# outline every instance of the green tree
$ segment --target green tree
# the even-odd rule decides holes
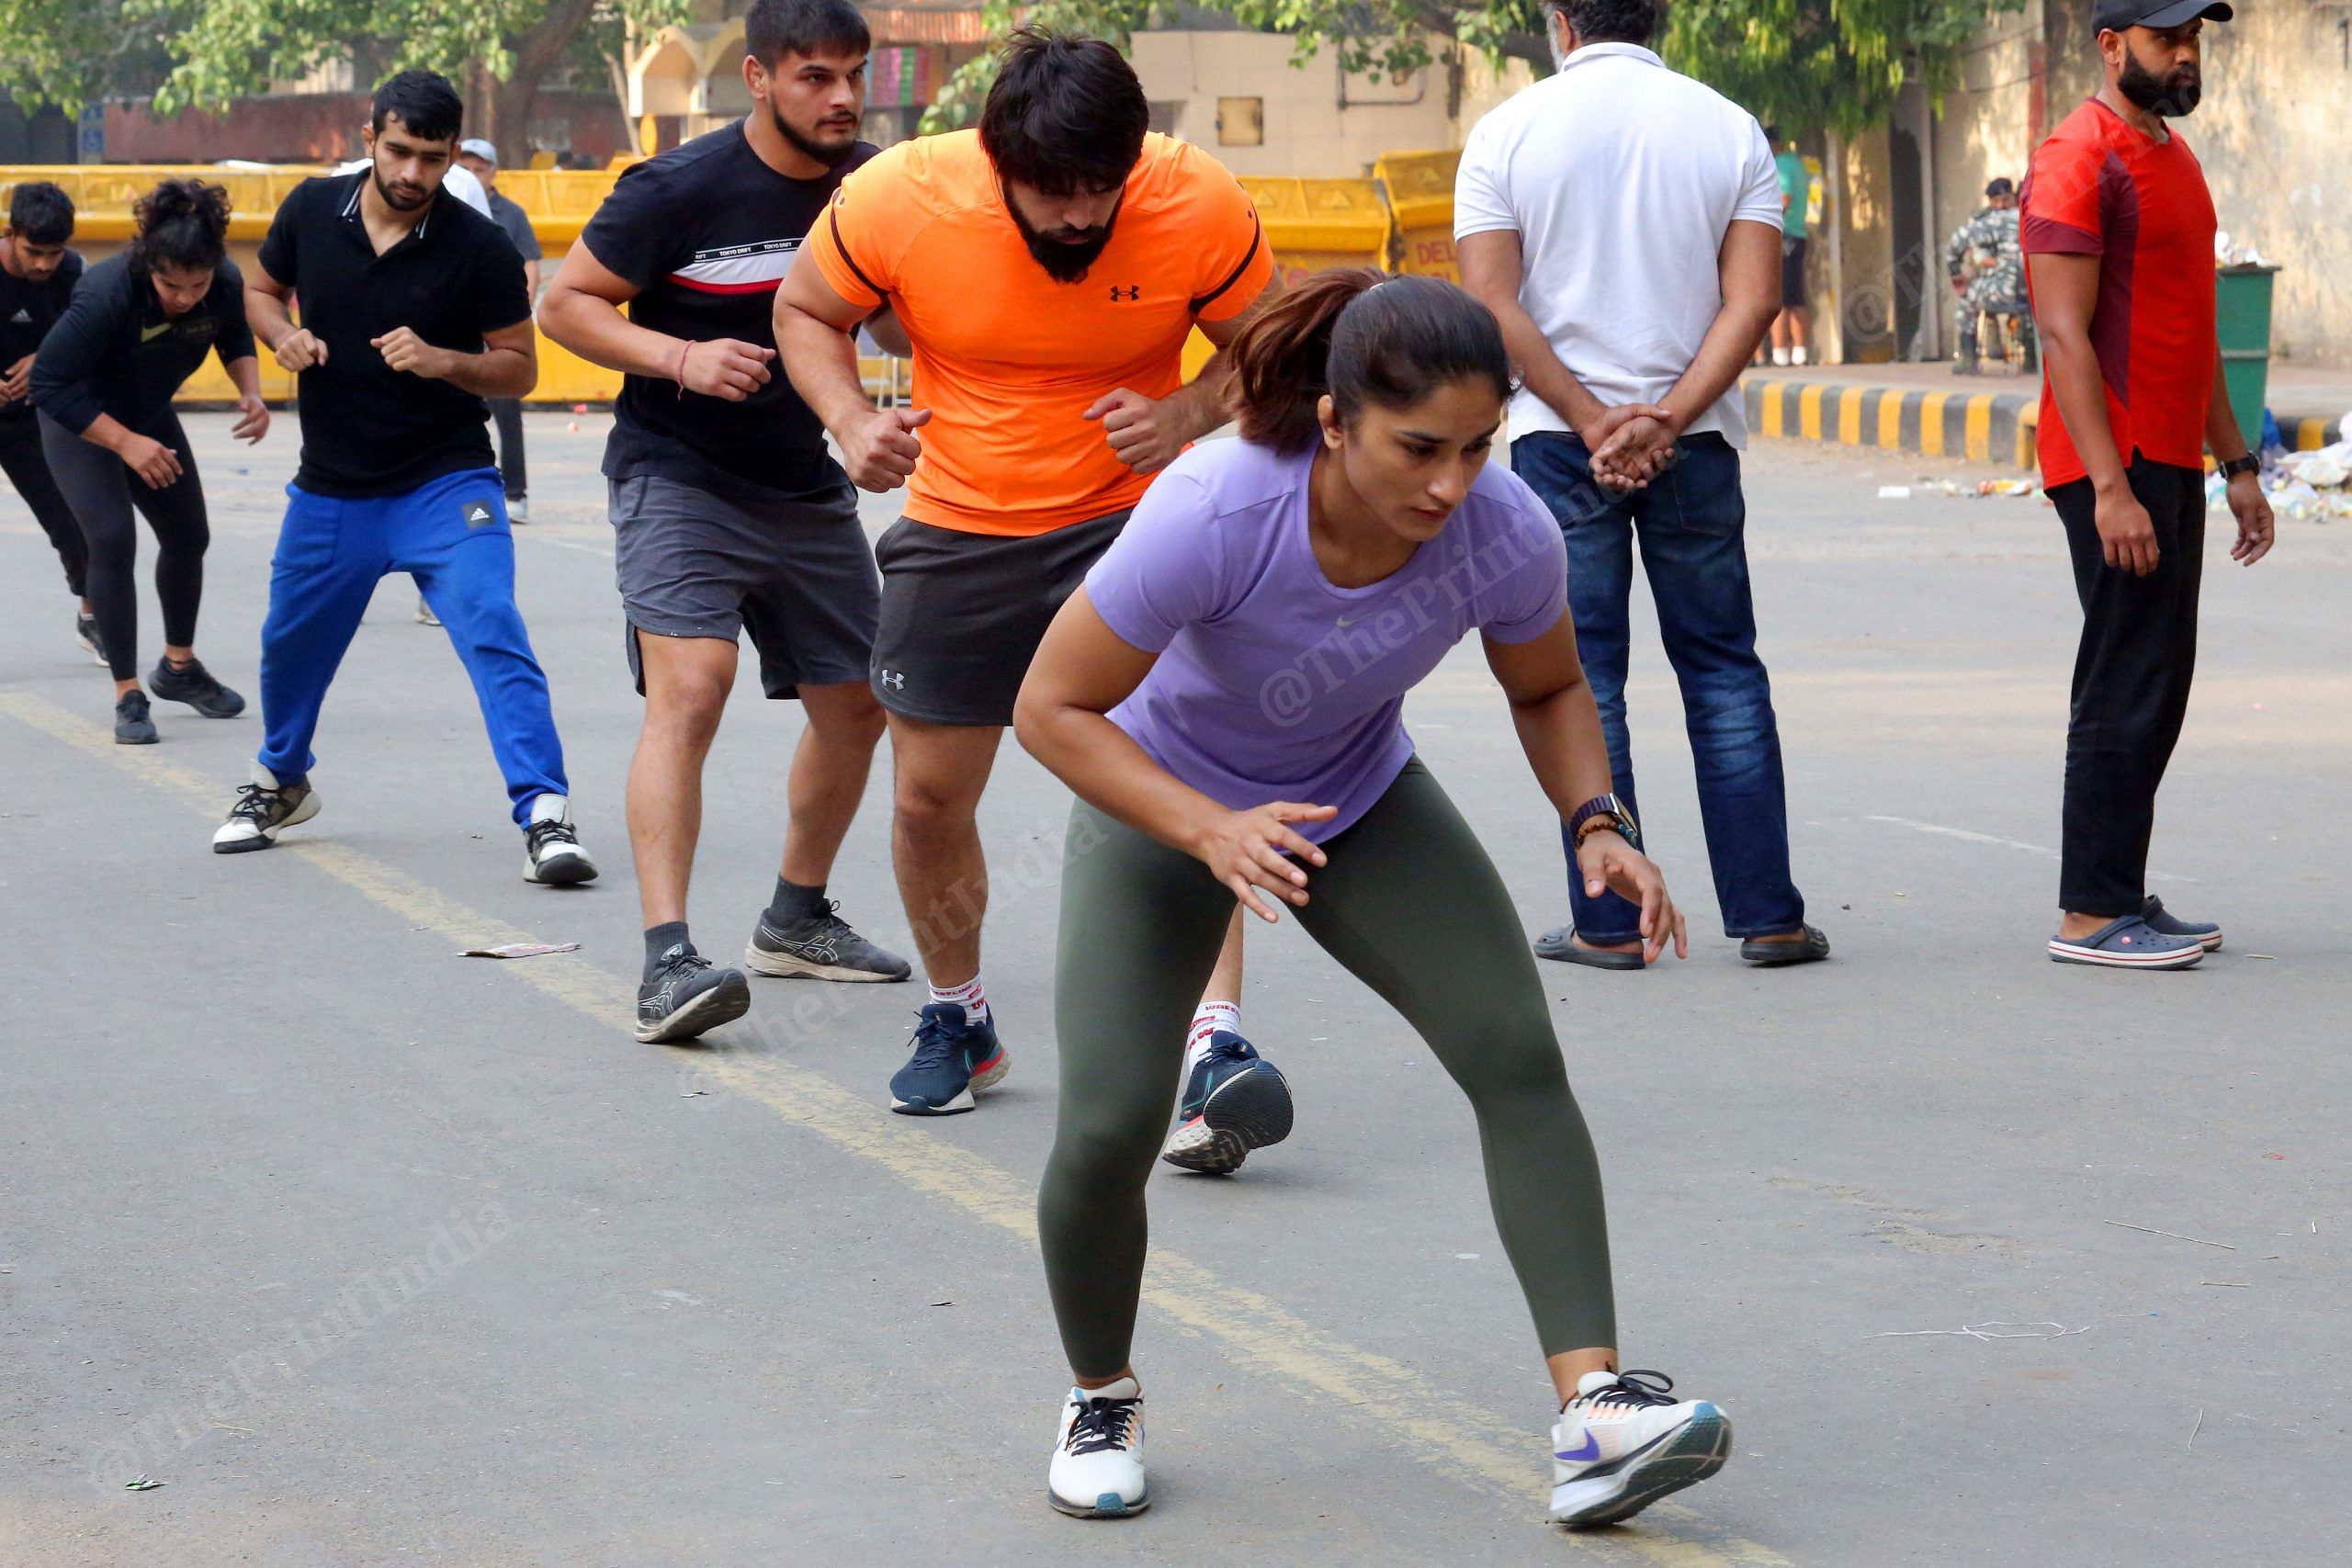
[[[386,40],[394,64],[439,70],[466,86],[480,73],[472,131],[496,141],[510,158],[526,153],[525,135],[534,101],[548,73],[585,51],[616,55],[624,22],[654,28],[684,17],[687,0],[0,0],[0,81],[25,101],[50,101],[73,113],[90,97],[117,84],[106,60],[126,39],[162,47],[168,67],[153,87],[157,111],[215,107],[351,53],[356,40]]]
[[[1914,76],[1939,93],[1956,78],[1961,54],[1988,14],[2018,9],[2019,0],[1670,0],[1661,51],[1673,65],[1708,83],[1792,136],[1827,128],[1849,134],[1883,118],[1904,81]],[[1350,71],[1408,71],[1433,61],[1432,42],[1453,40],[1498,61],[1522,60],[1544,75],[1553,65],[1539,0],[1495,0],[1477,6],[1453,6],[1412,0],[1199,0],[1247,27],[1294,36],[1300,63],[1321,43],[1334,45]],[[1160,13],[1148,0],[1037,0],[1018,9],[1022,19],[1125,42]],[[994,59],[983,56],[958,70],[923,121],[927,130],[971,122],[994,73]],[[1016,20],[1014,0],[989,0],[983,17],[990,33],[1001,37]]]

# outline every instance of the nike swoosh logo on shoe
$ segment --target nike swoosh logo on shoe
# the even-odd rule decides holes
[[[1555,1451],[1555,1459],[1572,1462],[1582,1462],[1599,1459],[1601,1450],[1596,1436],[1587,1429],[1581,1449],[1569,1451]]]

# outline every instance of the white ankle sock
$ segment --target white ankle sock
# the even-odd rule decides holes
[[[1792,348],[1792,364],[1795,366],[1805,366],[1808,362],[1808,348],[1802,345]]]
[[[1195,1061],[1207,1050],[1212,1034],[1220,1031],[1238,1033],[1239,1012],[1238,1002],[1207,1001],[1201,1004],[1188,1031],[1185,1068],[1188,1073]]]
[[[989,1015],[980,976],[976,973],[972,979],[961,985],[944,988],[934,985],[930,986],[930,1001],[934,1004],[956,1003],[964,1009],[967,1023],[976,1024],[988,1021]]]
[[[1784,367],[1790,365],[1789,349],[1776,346],[1771,351],[1772,364],[1777,367]]]

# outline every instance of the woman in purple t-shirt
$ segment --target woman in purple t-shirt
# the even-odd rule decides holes
[[[1401,723],[1402,698],[1463,636],[1476,628],[1534,773],[1575,835],[1584,876],[1640,904],[1649,958],[1687,946],[1683,922],[1615,797],[1602,735],[1565,609],[1565,551],[1549,511],[1489,454],[1511,386],[1509,359],[1495,318],[1453,284],[1361,271],[1324,274],[1272,304],[1232,345],[1238,439],[1200,445],[1164,472],[1048,632],[1020,694],[1014,723],[1023,745],[1078,794],[1068,838],[1057,976],[1061,1102],[1038,1215],[1049,1286],[1075,1381],[1049,1472],[1049,1500],[1069,1514],[1124,1515],[1146,1506],[1140,1390],[1128,1359],[1146,1249],[1144,1194],[1193,1011],[1237,900],[1270,922],[1286,903],[1318,943],[1400,1011],[1473,1101],[1494,1211],[1564,1408],[1555,1437],[1554,1518],[1576,1526],[1616,1521],[1717,1470],[1729,1451],[1729,1423],[1712,1403],[1674,1401],[1669,1379],[1620,1371],[1599,1171],[1515,908],[1486,853],[1414,751]]]

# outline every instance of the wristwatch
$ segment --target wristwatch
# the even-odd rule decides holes
[[[1639,850],[1641,840],[1636,821],[1619,796],[1611,793],[1588,800],[1574,811],[1569,824],[1571,838],[1578,849],[1592,831],[1613,829],[1632,847]]]
[[[2221,462],[2217,468],[2225,480],[2239,474],[2259,471],[2260,464],[2259,457],[2251,452],[2238,457]]]

